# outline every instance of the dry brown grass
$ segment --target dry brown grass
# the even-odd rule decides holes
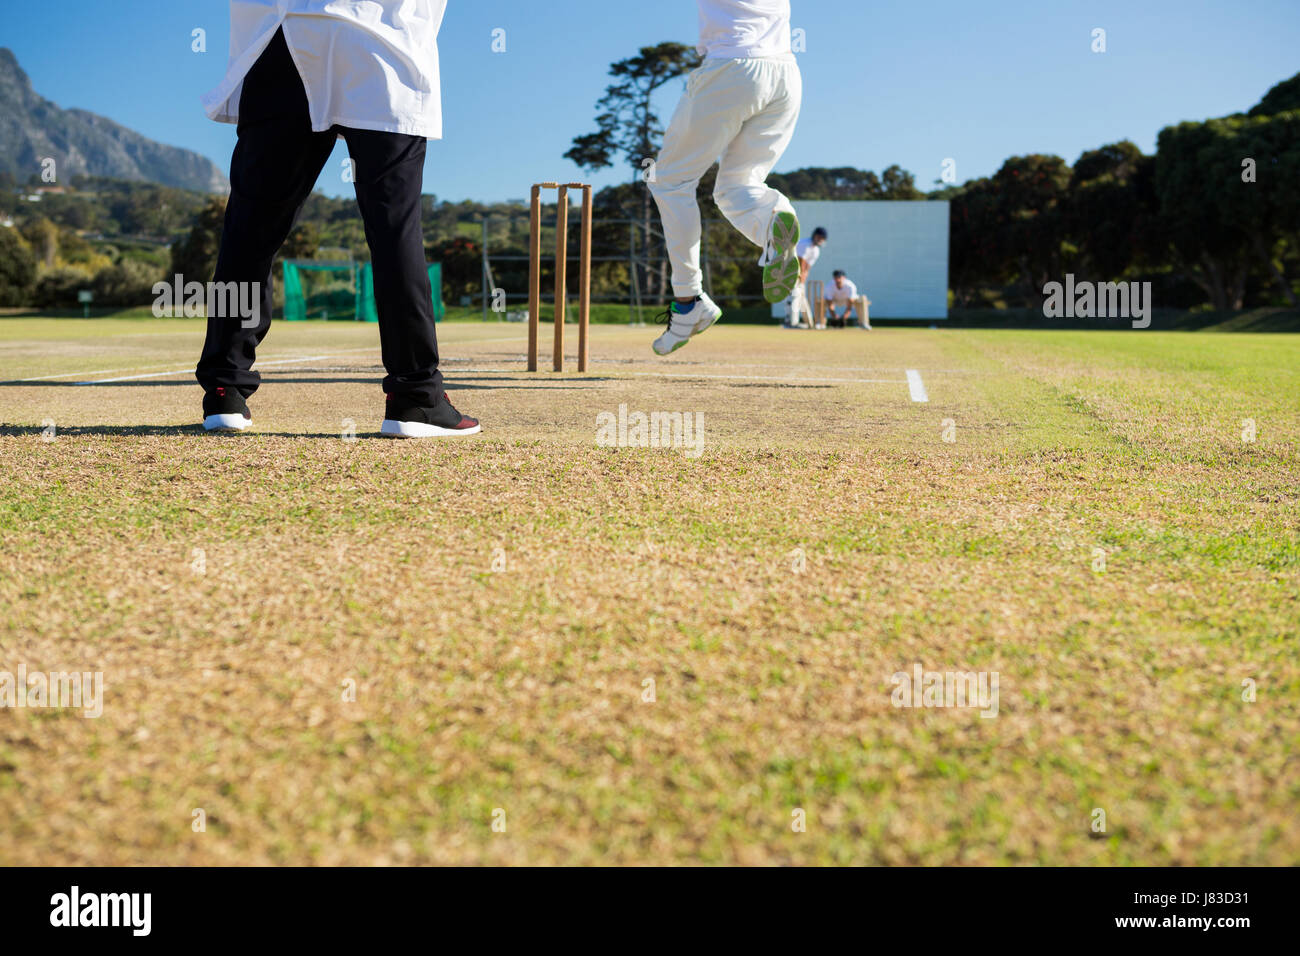
[[[104,671],[107,703],[99,720],[63,710],[0,710],[0,863],[902,863],[1205,864],[1298,862],[1300,520],[1297,515],[1300,348],[1286,337],[924,331],[799,333],[720,326],[664,362],[649,355],[650,329],[597,328],[590,376],[523,373],[520,326],[444,325],[453,400],[485,422],[484,436],[452,443],[395,443],[372,438],[381,409],[373,328],[276,325],[262,358],[328,357],[271,368],[253,403],[256,434],[219,439],[196,432],[197,388],[183,374],[87,388],[46,382],[1,386],[0,669]],[[0,323],[4,379],[94,369],[188,366],[201,335],[194,322]],[[632,409],[703,412],[707,445],[698,460],[673,450],[596,447],[595,416],[626,402]],[[918,662],[931,670],[998,671],[1000,713],[892,707],[890,675]],[[910,403],[902,371],[921,369],[932,402]],[[1256,419],[1258,441],[1241,442],[1243,418]],[[807,811],[807,833],[791,832],[793,809]],[[1107,812],[1107,833],[1090,830],[1095,807]],[[191,831],[193,809],[207,812],[207,832]],[[491,830],[493,809],[506,811],[506,833]],[[344,419],[355,420],[359,441],[343,441]],[[941,441],[943,419],[954,420],[956,442]],[[1258,700],[1241,700],[1246,678],[1257,682]],[[343,681],[357,682],[357,701],[342,701]]]

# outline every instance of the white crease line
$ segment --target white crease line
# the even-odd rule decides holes
[[[96,370],[82,370],[45,376],[33,377],[4,381],[16,383],[26,383],[55,380],[80,376],[147,369],[165,369],[165,366],[135,366]],[[316,356],[305,358],[279,361],[257,362],[259,366],[290,364],[301,361],[315,360],[335,355],[344,355],[365,352],[380,352],[380,346],[368,346],[330,352],[328,356]],[[154,371],[147,374],[92,381],[80,381],[72,384],[79,385],[88,385],[147,378],[153,375],[170,375],[193,370],[192,368],[172,371]],[[482,340],[468,340],[452,344],[473,345],[482,342],[524,341],[526,337],[513,336]]]
[[[43,381],[94,374],[101,374],[110,372],[133,371],[144,369],[164,369],[163,365],[152,365],[150,366],[135,366],[98,370],[83,370],[53,375],[12,380],[6,380],[5,383],[22,383]],[[364,348],[340,350],[330,353],[330,355],[342,355],[365,351],[378,351],[378,347],[364,347]],[[258,362],[266,365],[281,364],[286,364],[282,361]],[[179,374],[179,372],[155,371],[149,374]],[[81,381],[72,384],[97,384],[97,382]],[[288,362],[302,361],[307,359],[293,359]],[[107,381],[126,380],[128,379],[114,379]]]
[[[771,376],[714,374],[687,372],[646,372],[611,370],[603,376],[615,380],[625,376],[656,377],[678,379],[705,379],[767,381],[795,383],[896,384],[901,380],[894,379],[833,378],[815,377],[794,378]],[[538,375],[538,373],[529,373],[521,368],[498,368],[449,366],[443,370],[449,377],[461,373],[489,373]],[[580,378],[550,379],[549,373],[538,377],[538,381],[584,381]]]
[[[478,342],[523,341],[527,340],[527,335],[513,334],[515,335],[497,337],[484,339],[465,339],[460,341],[465,344],[472,344]],[[447,338],[451,338],[449,330],[443,330],[448,332]]]
[[[824,382],[857,384],[868,383],[896,384],[898,380],[894,379],[831,378],[825,377],[813,377],[795,378],[771,376],[737,375],[691,373],[646,372],[628,372],[623,374],[642,376],[672,378],[770,381],[794,383],[820,383]]]
[[[341,350],[322,355],[308,356],[291,359],[267,361],[256,361],[255,368],[292,364],[309,361],[316,361],[342,355],[381,351],[378,347],[372,346],[353,349]],[[78,385],[92,385],[144,379],[159,376],[166,376],[195,371],[193,366],[181,369],[166,370],[159,366],[144,366],[155,370],[146,373],[91,381],[79,381],[71,384]],[[118,371],[131,371],[142,367],[134,366],[123,368],[71,372],[54,375],[13,380],[16,383],[38,382],[90,374],[99,374]]]
[[[818,364],[810,365],[800,364],[796,368],[803,370],[811,370],[822,369],[840,372],[859,371],[892,372],[901,372],[906,370],[901,367],[871,366],[867,367],[853,366],[822,365]],[[740,363],[729,361],[713,363],[734,367],[755,368],[791,368],[790,363]],[[957,369],[935,369],[921,369],[926,372],[957,373],[966,374],[969,370]]]
[[[81,371],[14,380],[21,383],[46,381],[64,378],[69,378],[89,374],[103,374],[120,371],[128,371],[140,368],[138,365],[133,367],[109,369]],[[163,366],[153,366],[159,368]]]
[[[914,402],[923,403],[928,402],[928,396],[919,372],[913,368],[906,370],[907,382],[911,399]]]
[[[164,366],[131,366],[112,369],[78,371],[54,375],[12,380],[7,380],[16,383],[35,382],[93,374],[144,369],[160,369]],[[332,351],[326,355],[312,356],[294,359],[263,362],[259,360],[256,364],[260,366],[279,365],[325,358],[332,356],[381,351],[379,345]],[[162,375],[179,374],[185,371],[193,371],[193,367],[172,371],[155,371],[145,375],[93,381],[84,381],[72,383],[78,385],[98,384],[106,382],[130,380],[150,377],[150,375]],[[524,341],[519,336],[508,338],[469,341],[455,344],[474,344],[478,341]]]
[[[82,386],[112,383],[125,381],[136,380],[194,372],[193,366],[185,368],[167,371],[143,373],[144,374],[89,381],[74,382],[74,385]],[[331,357],[330,355],[317,355],[267,362],[257,362],[255,368],[278,365],[294,364],[309,361],[315,361]]]

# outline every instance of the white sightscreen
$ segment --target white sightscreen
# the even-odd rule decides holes
[[[950,202],[946,201],[810,201],[795,203],[803,236],[808,237],[816,226],[825,226],[830,236],[810,274],[810,281],[821,280],[829,285],[834,270],[841,269],[871,301],[870,318],[923,319],[947,319],[947,305]],[[774,316],[785,316],[785,303],[773,305]]]

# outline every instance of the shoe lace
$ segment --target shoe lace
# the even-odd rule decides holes
[[[657,316],[656,323],[664,325],[670,325],[673,317],[675,313],[674,312],[671,303],[664,311]]]

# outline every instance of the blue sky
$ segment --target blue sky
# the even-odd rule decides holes
[[[877,170],[894,163],[911,170],[924,188],[938,178],[944,158],[954,158],[959,181],[990,174],[1011,154],[1053,152],[1072,162],[1084,150],[1127,137],[1150,152],[1163,125],[1248,109],[1274,84],[1300,70],[1300,3],[1295,0],[966,0],[793,0],[793,23],[806,33],[804,111],[796,138],[777,170],[811,166],[853,166]],[[450,0],[440,39],[446,139],[430,146],[424,189],[444,199],[502,200],[523,197],[532,181],[583,175],[562,157],[573,136],[593,129],[594,105],[608,81],[608,64],[665,39],[694,42],[697,26],[694,0]],[[6,0],[0,44],[12,48],[40,94],[62,106],[90,109],[163,142],[195,149],[227,169],[235,128],[208,122],[197,102],[225,73],[229,6],[224,0],[43,0],[38,4]],[[320,185],[333,196],[347,193],[337,174],[342,144]],[[208,30],[208,53],[191,53],[190,32],[198,26]],[[621,169],[584,177],[600,185],[624,180],[631,174]],[[1091,53],[1091,31],[1107,30],[1107,53]],[[507,53],[491,52],[492,30],[506,29]],[[681,84],[666,90],[661,112],[667,121]]]

